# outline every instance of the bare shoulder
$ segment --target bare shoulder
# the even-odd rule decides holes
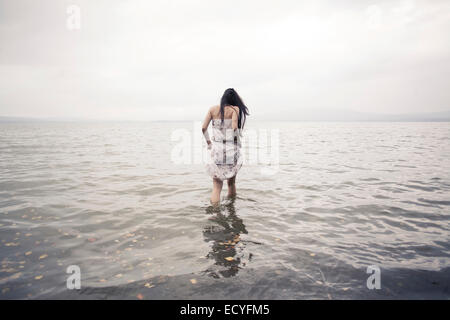
[[[239,113],[239,107],[237,106],[230,106],[232,110],[238,113]]]
[[[216,105],[209,108],[209,110],[210,114],[213,115],[213,116],[218,114],[220,109],[220,106],[218,105]]]

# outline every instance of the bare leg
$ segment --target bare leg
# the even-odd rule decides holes
[[[218,204],[220,201],[220,194],[222,189],[223,183],[223,181],[214,178],[213,181],[213,190],[211,196],[211,203],[214,204]]]
[[[228,197],[234,197],[236,194],[236,187],[235,183],[236,177],[235,175],[234,177],[227,180],[228,186]]]

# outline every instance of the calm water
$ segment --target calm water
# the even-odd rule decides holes
[[[450,298],[450,123],[254,123],[250,121],[247,129],[279,129],[279,165],[272,175],[261,171],[261,167],[250,163],[242,168],[237,178],[238,196],[235,200],[224,199],[218,209],[208,205],[211,183],[201,164],[175,164],[170,155],[178,142],[170,140],[173,129],[184,128],[193,134],[193,123],[2,123],[0,127],[0,261],[0,298],[126,299],[205,299],[345,299]],[[372,264],[381,268],[381,290],[370,290],[366,287],[367,269]],[[77,264],[81,270],[81,290],[68,290],[66,267]]]

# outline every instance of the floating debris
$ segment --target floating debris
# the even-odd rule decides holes
[[[46,254],[44,254],[40,256],[39,259],[40,260],[47,258],[49,256]]]
[[[229,261],[233,261],[235,259],[232,257],[226,257],[225,260]]]
[[[155,286],[150,283],[145,283],[145,285],[143,285],[147,288],[151,288]]]
[[[18,246],[19,244],[20,243],[8,242],[10,243],[6,243],[5,246],[9,247],[10,246]]]
[[[190,279],[190,281],[192,284],[196,284],[197,282],[197,280],[195,279]]]
[[[138,293],[136,297],[140,300],[141,300],[145,297],[140,293],[139,294]]]
[[[24,254],[27,256],[32,254],[32,251],[29,251]]]
[[[39,280],[43,278],[43,275],[39,275],[34,277],[36,278],[34,279]]]

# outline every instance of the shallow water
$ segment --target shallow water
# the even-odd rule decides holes
[[[450,196],[450,123],[323,123],[267,122],[253,123],[249,121],[247,130],[279,130],[279,165],[271,165],[268,172],[251,162],[243,166],[237,178],[238,197],[226,200],[226,185],[221,206],[216,208],[209,205],[211,182],[201,164],[175,164],[172,153],[177,143],[171,139],[173,131],[184,127],[186,135],[199,136],[190,123],[0,123],[0,218],[1,244],[0,297],[4,299],[134,299],[138,296],[147,299],[343,299],[450,298]],[[81,271],[81,290],[68,290],[66,267],[77,264]],[[366,268],[375,264],[381,269],[381,290],[368,290]]]

